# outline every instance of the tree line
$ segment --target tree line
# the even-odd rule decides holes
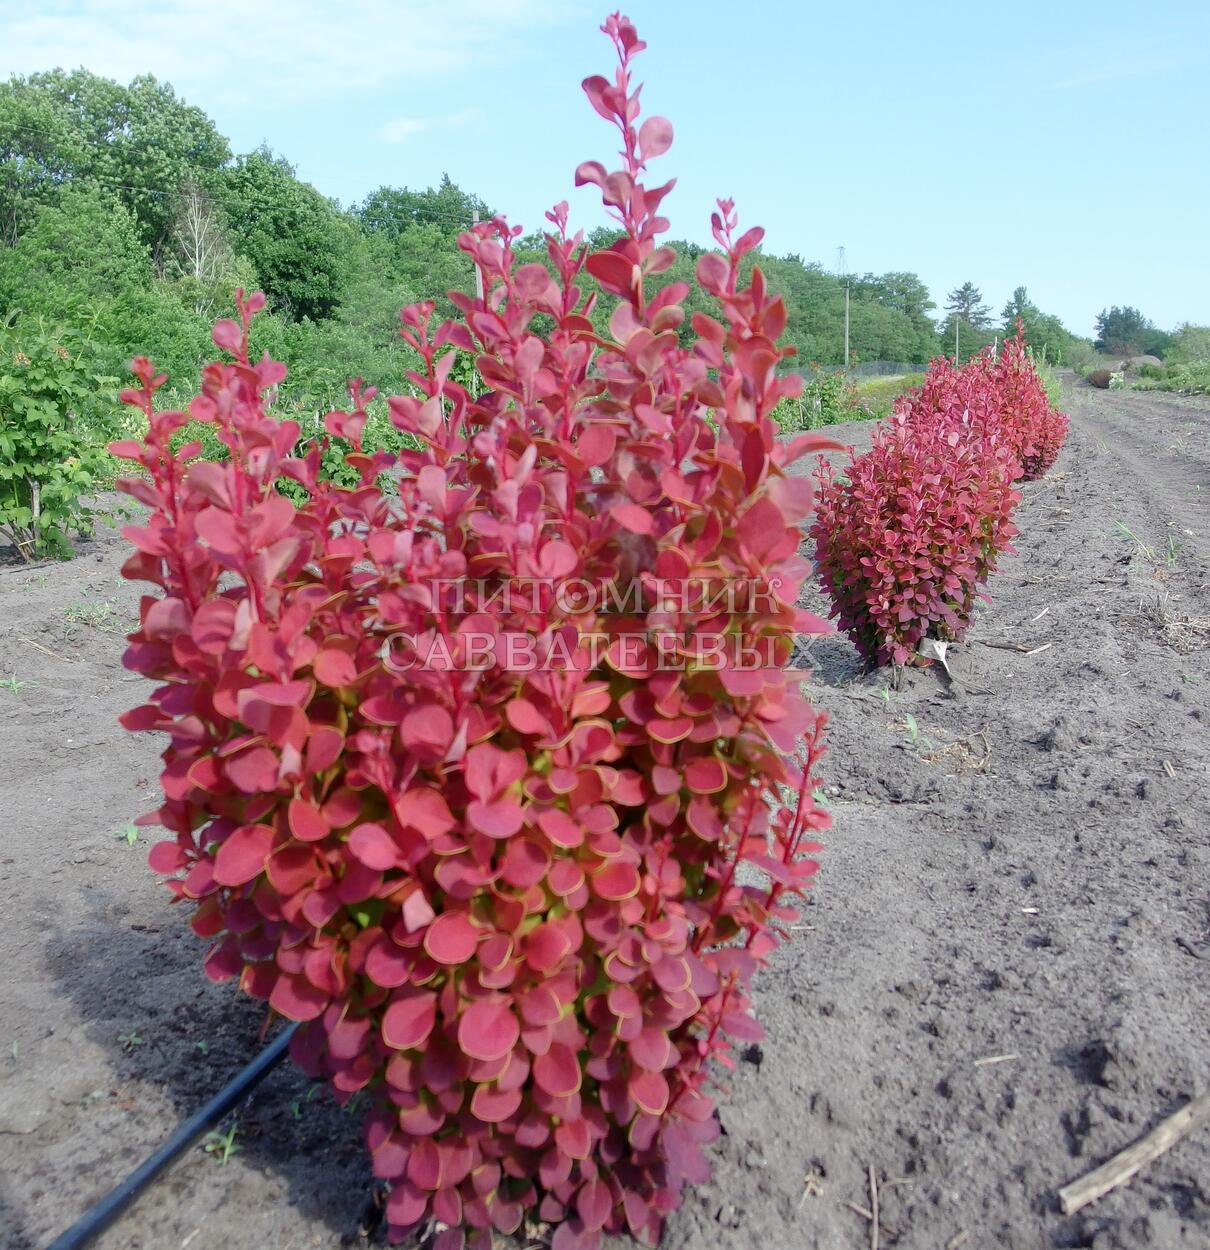
[[[397,335],[399,308],[449,289],[471,291],[474,273],[455,241],[476,216],[489,217],[493,206],[447,179],[425,190],[384,186],[345,208],[304,182],[286,159],[266,148],[236,155],[207,114],[149,75],[122,85],[83,71],[54,70],[0,83],[0,322],[26,321],[69,327],[117,374],[132,354],[147,353],[185,387],[212,353],[208,327],[229,309],[233,288],[264,289],[272,315],[260,318],[261,345],[290,366],[289,394],[302,406],[336,402],[350,371],[384,387],[400,384],[407,354]],[[923,363],[957,344],[964,359],[1022,319],[1032,343],[1056,360],[1075,341],[1056,318],[1042,313],[1019,287],[997,323],[970,281],[949,294],[940,324],[927,286],[910,271],[840,277],[797,255],[758,257],[771,285],[785,293],[790,312],[786,336],[803,364],[839,365],[843,358],[846,285],[849,298],[849,342],[852,359]],[[679,259],[661,280],[678,281],[691,271],[703,248],[673,241]],[[545,259],[541,236],[535,233],[518,241],[522,260]],[[609,231],[598,230],[591,241],[609,242]]]

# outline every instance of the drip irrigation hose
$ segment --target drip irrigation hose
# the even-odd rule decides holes
[[[180,1125],[170,1138],[166,1141],[121,1183],[89,1209],[80,1220],[62,1234],[49,1246],[47,1250],[78,1250],[102,1232],[124,1209],[145,1188],[207,1129],[216,1124],[273,1070],[285,1058],[290,1040],[297,1026],[293,1024],[284,1030],[224,1087],[190,1118]]]

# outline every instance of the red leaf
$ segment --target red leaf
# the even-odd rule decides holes
[[[631,1097],[638,1106],[649,1115],[656,1116],[662,1115],[667,1105],[669,1094],[668,1082],[662,1073],[639,1069],[631,1074],[627,1087]]]
[[[348,842],[349,852],[361,863],[369,868],[384,871],[402,864],[405,860],[398,845],[383,826],[373,823],[364,823],[355,827],[350,833]]]
[[[684,767],[684,780],[688,788],[696,794],[704,794],[715,793],[725,788],[727,780],[727,772],[725,766],[716,756],[696,758]]]
[[[598,251],[590,255],[586,262],[586,268],[598,281],[605,290],[613,294],[629,298],[639,279],[639,272],[633,262],[613,251]]]
[[[598,1178],[586,1182],[581,1188],[576,1198],[576,1209],[586,1228],[590,1230],[598,1230],[604,1227],[614,1206],[613,1196],[606,1182]]]
[[[382,1034],[384,1043],[393,1050],[405,1050],[421,1047],[432,1031],[435,1024],[437,995],[430,991],[412,991],[392,1000],[383,1017]]]
[[[538,823],[543,832],[555,845],[569,849],[580,846],[584,839],[584,829],[565,812],[557,808],[550,808],[541,812],[538,817]]]
[[[467,819],[473,829],[490,837],[501,839],[510,837],[520,831],[524,818],[522,807],[516,801],[509,799],[501,799],[491,802],[475,801],[469,804],[467,810]]]
[[[357,679],[357,669],[352,659],[345,651],[332,648],[320,649],[311,666],[317,679],[328,687],[337,688],[351,686]]]
[[[432,840],[448,832],[454,827],[455,821],[443,795],[435,789],[423,787],[406,791],[395,802],[393,810],[400,823],[407,827],[413,828],[427,839]]]
[[[729,272],[727,262],[716,253],[704,253],[699,260],[697,267],[697,277],[703,288],[712,294],[721,294],[727,287]]]
[[[242,347],[243,339],[243,332],[241,327],[237,322],[228,319],[217,321],[213,327],[212,336],[214,343],[219,349],[234,355],[238,355]]]
[[[641,156],[645,162],[663,154],[671,147],[673,140],[673,126],[667,119],[659,116],[652,116],[645,120],[639,131],[639,143]]]
[[[610,510],[610,514],[619,525],[630,532],[642,535],[652,535],[655,529],[653,518],[649,512],[637,504],[631,503],[617,503]]]
[[[479,1085],[476,1089],[471,1102],[471,1112],[481,1120],[487,1123],[498,1123],[513,1115],[521,1105],[523,1094],[522,1088],[502,1090],[493,1082]]]
[[[236,788],[247,794],[269,791],[276,788],[280,762],[276,754],[267,747],[254,747],[225,761],[225,773]]]
[[[652,1071],[660,1071],[669,1066],[675,1052],[665,1031],[653,1025],[649,1025],[641,1030],[628,1044],[631,1057],[639,1067]]]
[[[575,1052],[565,1045],[555,1042],[546,1053],[535,1057],[533,1063],[533,1075],[535,1083],[548,1094],[558,1097],[566,1097],[577,1092],[581,1085],[581,1069]]]
[[[166,875],[176,872],[187,865],[187,861],[185,855],[178,843],[174,840],[159,842],[153,845],[148,855],[148,863],[152,870],[160,874]]]
[[[317,841],[327,836],[331,829],[330,824],[317,807],[309,801],[300,799],[292,799],[288,809],[288,821],[292,835],[302,841]]]
[[[519,697],[507,704],[506,715],[510,725],[520,733],[535,735],[549,735],[552,727],[531,702]]]
[[[454,735],[454,726],[452,718],[446,709],[436,704],[429,704],[407,713],[400,726],[400,738],[406,748],[413,750],[424,748],[444,753]]]
[[[215,857],[214,878],[219,885],[238,886],[250,881],[263,871],[274,842],[274,830],[267,825],[245,825],[237,828],[222,842]]]
[[[639,876],[634,864],[612,859],[590,877],[593,891],[599,898],[616,901],[628,898],[637,894],[639,887]]]
[[[499,998],[487,998],[471,1003],[463,1013],[458,1023],[458,1041],[463,1053],[472,1058],[489,1061],[503,1058],[514,1048],[520,1036],[519,1025],[507,999]]]
[[[473,957],[481,931],[462,912],[445,912],[437,917],[427,929],[424,938],[424,948],[435,961],[442,964],[457,965],[465,963]]]
[[[268,999],[270,1006],[281,1015],[293,1021],[307,1021],[317,1018],[328,1005],[329,995],[315,987],[305,976],[280,974]]]
[[[571,951],[572,947],[570,939],[563,926],[557,922],[546,922],[537,926],[524,940],[526,962],[536,971],[546,973],[553,971]]]

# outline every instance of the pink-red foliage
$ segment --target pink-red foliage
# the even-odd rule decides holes
[[[679,345],[685,284],[646,296],[647,279],[672,264],[658,207],[672,184],[644,185],[644,166],[671,145],[670,123],[640,113],[629,64],[644,44],[619,14],[604,24],[620,60],[615,77],[585,80],[589,101],[622,135],[621,168],[582,164],[576,181],[596,185],[625,232],[611,248],[590,254],[560,205],[550,213],[549,265],[514,265],[514,229],[497,217],[460,239],[484,279],[485,299],[455,296],[465,320],[434,326],[431,302],[405,310],[402,333],[424,361],[411,394],[390,398],[393,421],[421,441],[422,451],[360,453],[368,392],[353,384],[350,411],[328,415],[328,432],[354,443],[355,490],[320,480],[320,449],[292,458],[299,428],[265,413],[282,365],[248,359],[249,325],[263,298],[239,299],[240,320],[219,322],[213,340],[234,362],[209,364],[188,413],[154,411],[162,375],[137,360],[138,387],[123,396],[147,415],[148,438],[113,446],[143,470],[122,487],[149,508],[124,575],[151,583],[125,663],[158,683],[147,704],[124,716],[126,728],[167,733],[162,806],[147,819],[173,833],[150,857],[211,947],[205,966],[302,1025],[293,1054],[346,1098],[365,1090],[374,1173],[392,1183],[386,1213],[394,1237],[437,1220],[437,1247],[484,1246],[532,1216],[555,1224],[555,1250],[597,1247],[604,1232],[625,1230],[654,1243],[684,1184],[708,1173],[701,1147],[719,1132],[707,1091],[707,1061],[729,1062],[729,1042],[760,1039],[747,988],[812,876],[826,817],[811,800],[823,724],[784,665],[795,633],[823,627],[794,606],[807,565],[796,553],[812,487],[785,466],[825,443],[813,434],[780,443],[771,410],[799,384],[777,374],[787,310],[756,269],[743,287],[739,268],[762,232],[736,233],[732,204],[721,201],[712,226],[721,252],[703,256],[696,274],[720,316],[694,315],[692,347]],[[213,425],[231,460],[188,463],[197,447],[170,448],[189,416]],[[618,299],[606,339],[595,336],[580,281],[585,270]],[[476,396],[450,379],[456,349],[474,354],[483,389]],[[741,599],[669,592],[693,584],[748,587]],[[503,662],[520,639],[548,660],[530,667]],[[307,496],[297,508],[276,488],[287,478]],[[376,485],[390,469],[401,470],[394,495]],[[469,602],[450,587],[488,586]]]
[[[932,362],[922,385],[898,399],[895,412],[913,424],[941,421],[954,424],[981,437],[992,437],[1008,447],[1019,462],[1019,476],[1027,480],[1040,479],[1055,461],[1066,437],[1069,418],[1053,408],[1028,348],[1019,322],[1016,335],[1002,343],[998,352],[991,348],[960,366],[945,357]]]
[[[841,477],[821,457],[819,498],[812,527],[820,578],[832,601],[832,612],[868,663],[910,663],[922,638],[961,639],[982,585],[1017,532],[1010,517],[1020,494],[1010,486],[1019,468],[1013,452],[992,438],[981,437],[958,418],[911,421],[899,414],[876,430],[870,452],[852,458]]]
[[[893,418],[875,433],[871,452],[852,459],[843,478],[821,459],[819,503],[812,528],[821,580],[832,600],[832,610],[869,664],[908,663],[924,638],[961,639],[981,587],[1016,533],[1010,516],[1019,496],[1011,482],[1041,477],[1054,462],[1066,436],[1068,419],[1053,409],[1019,327],[997,352],[990,349],[961,366],[942,357],[931,364],[923,384],[897,401]]]

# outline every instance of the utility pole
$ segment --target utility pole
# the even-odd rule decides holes
[[[843,363],[846,370],[849,368],[850,358],[850,287],[846,280],[845,291],[845,311],[844,334],[844,358]]]
[[[484,285],[481,271],[477,263],[475,265],[475,272],[476,294],[481,303],[484,299]],[[472,210],[473,225],[479,224],[479,214],[477,209]]]
[[[844,351],[842,361],[842,368],[848,370],[850,358],[850,285],[848,280],[845,247],[841,244],[837,249],[837,274],[839,278],[843,278],[845,283]]]
[[[959,364],[959,337],[960,319],[959,314],[955,311],[955,365]]]

